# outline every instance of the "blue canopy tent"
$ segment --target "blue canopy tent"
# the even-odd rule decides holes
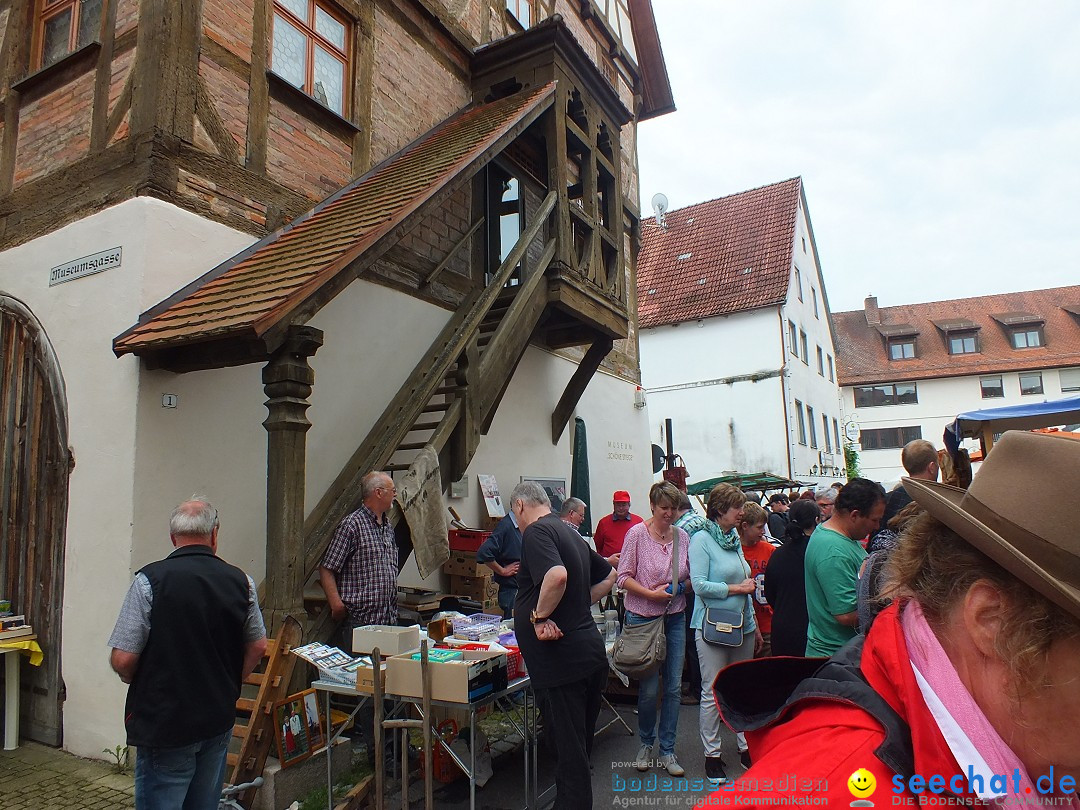
[[[943,440],[951,455],[955,455],[963,438],[981,437],[984,453],[989,453],[994,441],[994,436],[1011,429],[1027,430],[1080,423],[1080,395],[1064,399],[973,411],[960,414],[945,430]]]

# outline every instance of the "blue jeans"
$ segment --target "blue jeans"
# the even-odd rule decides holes
[[[136,810],[217,810],[225,775],[227,748],[232,735],[231,729],[223,734],[190,745],[172,748],[138,748],[135,767],[135,784]]]
[[[642,745],[652,746],[656,739],[657,699],[661,674],[663,678],[664,688],[661,700],[659,726],[660,757],[674,753],[679,710],[682,673],[685,654],[685,631],[684,612],[665,615],[666,658],[658,670],[638,683],[638,714],[639,736]],[[627,610],[625,616],[626,626],[638,625],[652,620]]]
[[[512,618],[514,605],[518,590],[516,586],[512,586],[500,585],[498,595],[498,604],[503,613],[503,618]]]

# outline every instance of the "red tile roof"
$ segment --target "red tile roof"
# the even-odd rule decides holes
[[[781,303],[786,299],[791,271],[797,216],[802,196],[802,178],[792,179],[669,212],[666,216],[666,229],[657,227],[654,217],[642,222],[643,239],[637,265],[637,304],[640,329],[733,313]]]
[[[837,350],[837,374],[840,385],[856,385],[1073,366],[1080,366],[1080,317],[1072,311],[1080,312],[1080,285],[1056,288],[879,308],[880,325],[867,325],[864,310],[832,313]],[[1001,320],[1021,313],[1043,320],[1044,347],[1014,349],[1011,343],[1009,326]],[[888,361],[885,339],[880,332],[892,324],[910,324],[918,330],[915,359]],[[949,355],[943,326],[961,326],[964,322],[977,327],[980,352],[975,354]],[[1030,324],[1030,316],[1022,319]]]
[[[114,340],[115,354],[140,353],[210,341],[258,338],[295,314],[327,283],[344,273],[353,261],[492,150],[506,146],[516,127],[530,123],[552,102],[554,83],[461,111],[359,179],[327,198],[306,214],[222,264],[143,315],[138,324]],[[314,314],[306,311],[300,322]]]

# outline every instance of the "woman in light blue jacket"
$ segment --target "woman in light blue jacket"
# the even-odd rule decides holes
[[[736,527],[741,517],[746,498],[741,490],[728,484],[718,484],[710,493],[707,505],[707,520],[697,522],[691,537],[690,554],[690,571],[695,600],[691,628],[696,631],[696,643],[701,669],[702,686],[699,721],[701,738],[704,747],[706,776],[710,779],[722,783],[728,780],[721,754],[720,717],[715,701],[713,686],[717,675],[722,668],[734,662],[749,659],[754,654],[757,629],[750,595],[756,590],[750,569],[743,556]],[[714,645],[705,641],[701,632],[706,608],[721,608],[743,612],[743,642],[737,647]]]

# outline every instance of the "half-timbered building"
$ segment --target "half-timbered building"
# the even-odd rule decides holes
[[[373,467],[405,472],[424,447],[435,450],[441,482],[473,480],[472,497],[451,501],[469,523],[481,517],[475,473],[492,473],[506,489],[524,476],[569,476],[569,422],[577,415],[589,424],[594,493],[630,488],[641,502],[651,481],[646,414],[633,406],[638,373],[633,270],[640,235],[635,138],[638,122],[674,109],[650,0],[0,0],[0,588],[32,621],[47,655],[41,669],[24,668],[23,734],[91,757],[123,740],[123,687],[109,670],[105,642],[133,571],[168,552],[167,514],[193,491],[207,495],[222,511],[221,554],[260,580],[267,619],[303,612],[302,595],[334,525],[358,504],[358,477]],[[416,562],[407,562],[401,577],[422,581]]]

